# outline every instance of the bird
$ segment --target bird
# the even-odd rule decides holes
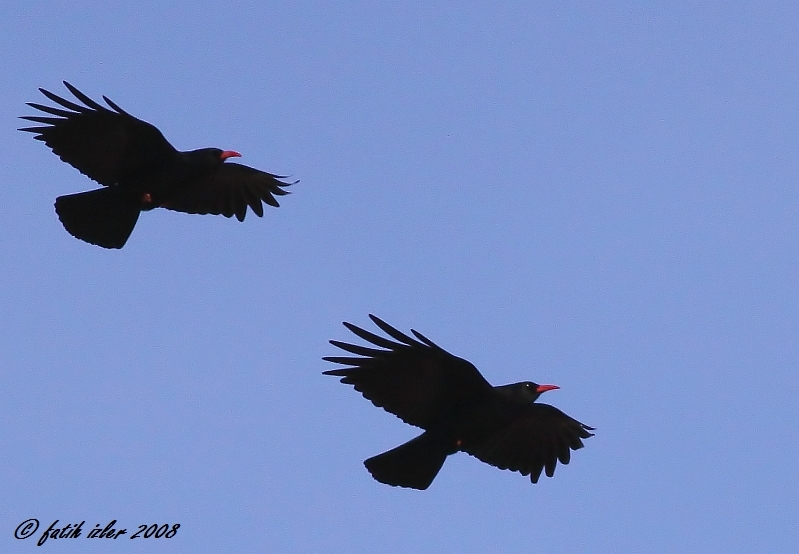
[[[86,242],[106,248],[122,249],[142,212],[159,207],[194,214],[219,214],[243,221],[248,207],[261,218],[263,214],[262,202],[275,207],[280,206],[274,197],[288,194],[286,178],[236,163],[224,163],[230,158],[241,157],[237,151],[206,148],[180,152],[170,144],[158,128],[129,114],[104,95],[107,107],[91,99],[65,80],[66,87],[82,105],[40,88],[40,92],[58,106],[26,103],[49,116],[20,116],[41,125],[18,129],[35,134],[34,138],[43,142],[62,160],[103,186],[99,189],[57,197],[54,207],[64,228],[73,236]]]
[[[536,484],[543,470],[551,478],[558,461],[568,465],[572,451],[584,447],[582,440],[592,436],[595,429],[577,421],[553,406],[535,402],[542,393],[560,388],[556,385],[542,385],[528,381],[493,387],[470,362],[449,353],[412,328],[413,339],[370,313],[371,321],[390,338],[380,336],[347,322],[342,324],[359,338],[371,343],[370,347],[332,340],[331,344],[355,356],[325,356],[324,360],[349,367],[323,371],[325,375],[341,377],[341,382],[352,386],[375,405],[397,416],[406,423],[424,429],[422,434],[395,448],[366,460],[364,464],[375,480],[393,486],[424,490],[430,486],[448,456],[463,451],[492,466],[519,472]]]

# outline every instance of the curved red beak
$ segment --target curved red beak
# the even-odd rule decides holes
[[[241,157],[241,154],[235,151],[223,151],[220,155],[221,160],[225,160],[232,157]]]
[[[541,393],[551,390],[559,389],[560,387],[556,385],[539,385],[536,390],[536,392]]]

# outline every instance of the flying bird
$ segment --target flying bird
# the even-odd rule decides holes
[[[248,206],[260,218],[263,214],[262,201],[274,207],[279,205],[275,197],[289,194],[284,188],[292,184],[279,180],[286,178],[236,163],[225,163],[228,158],[241,157],[236,151],[207,148],[183,152],[176,150],[156,127],[129,114],[103,95],[107,107],[95,102],[65,80],[64,85],[83,105],[70,101],[42,88],[40,92],[60,107],[27,103],[50,116],[24,116],[20,118],[43,125],[19,129],[36,134],[35,139],[43,141],[61,159],[105,187],[87,192],[57,197],[55,204],[56,212],[65,229],[76,238],[106,248],[120,248],[126,243],[142,210],[146,211],[160,207],[193,214],[218,214],[244,221]]]
[[[356,356],[330,356],[322,359],[349,367],[325,371],[324,374],[342,377],[341,382],[352,386],[375,405],[424,430],[422,434],[402,445],[364,461],[364,465],[376,480],[390,485],[424,490],[428,488],[449,455],[463,451],[491,465],[529,475],[532,483],[537,483],[542,471],[552,478],[557,462],[569,464],[571,451],[584,447],[582,440],[592,436],[594,428],[586,426],[551,405],[534,403],[543,392],[560,388],[555,385],[541,385],[528,381],[493,387],[470,362],[450,354],[413,329],[413,339],[371,314],[373,322],[393,340],[376,335],[347,322],[342,323],[356,335],[379,349],[332,340],[331,344]]]

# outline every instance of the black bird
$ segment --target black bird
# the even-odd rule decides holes
[[[345,326],[357,336],[380,348],[372,348],[331,340],[331,344],[358,356],[330,356],[322,359],[351,367],[327,371],[323,374],[343,377],[340,382],[352,385],[376,406],[381,407],[409,424],[422,428],[425,432],[405,444],[366,460],[364,464],[375,479],[386,484],[423,490],[431,484],[448,455],[463,451],[491,465],[529,475],[532,482],[537,483],[543,469],[552,478],[558,460],[568,465],[571,450],[583,448],[582,440],[591,437],[594,429],[579,422],[550,405],[533,403],[543,392],[559,388],[554,385],[539,385],[529,381],[494,387],[487,382],[472,363],[447,352],[413,329],[414,340],[371,314],[373,322],[394,341],[379,336],[346,322]]]
[[[159,207],[194,214],[218,214],[244,221],[248,205],[260,218],[263,214],[262,201],[275,207],[279,205],[275,197],[289,193],[281,187],[292,185],[279,180],[286,178],[234,163],[224,163],[226,159],[241,156],[237,152],[211,148],[182,152],[175,149],[156,127],[127,113],[105,96],[106,107],[94,101],[65,81],[64,85],[83,105],[67,100],[41,88],[41,92],[60,107],[29,103],[31,107],[56,117],[26,116],[21,118],[45,125],[19,129],[33,133],[63,160],[106,188],[58,197],[54,207],[65,229],[78,239],[107,248],[122,248],[133,229],[141,211]]]

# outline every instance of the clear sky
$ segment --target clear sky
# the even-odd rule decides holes
[[[799,295],[799,9],[794,2],[664,3],[471,3],[251,2],[34,2],[5,3],[2,9],[0,288],[0,551],[30,551],[46,525],[84,522],[84,537],[45,544],[51,552],[609,552],[779,553],[799,551]],[[529,380],[562,386],[541,398],[598,430],[567,466],[536,484],[461,453],[451,457],[426,492],[393,488],[373,481],[361,462],[419,433],[321,372],[334,367],[320,358],[337,353],[327,340],[352,338],[342,320],[370,328],[369,312],[406,331],[412,327],[477,366],[494,385]],[[302,180],[278,208],[244,222],[157,210],[143,214],[125,249],[111,252],[76,240],[63,230],[53,210],[54,197],[97,187],[28,134],[16,131],[42,87],[63,94],[66,79],[95,99],[105,94],[127,111],[158,126],[179,150],[213,146],[242,152],[242,163]],[[172,539],[85,539],[85,532],[114,519],[131,534],[142,524],[181,524]],[[30,517],[41,521],[37,539],[15,540],[15,527]]]

